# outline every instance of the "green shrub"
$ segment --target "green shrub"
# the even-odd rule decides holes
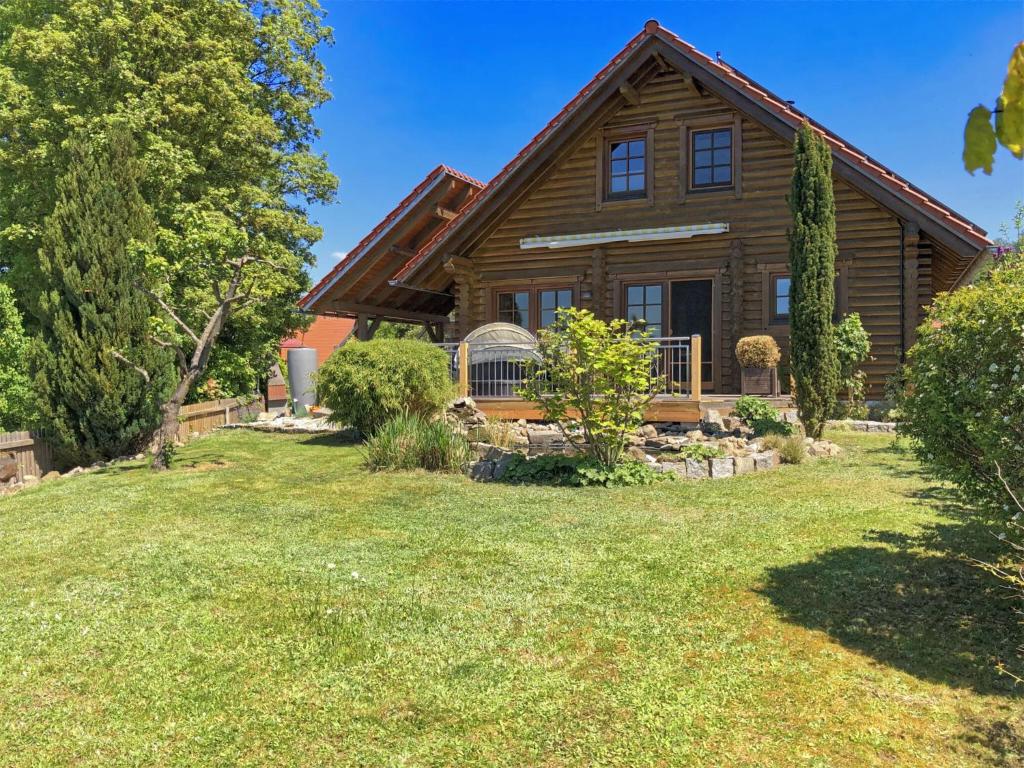
[[[531,459],[518,454],[510,461],[502,481],[514,484],[530,484],[583,487],[588,486],[618,487],[648,485],[671,478],[669,474],[660,472],[646,462],[627,460],[608,467],[588,456],[541,455]]]
[[[684,446],[680,449],[679,454],[680,458],[686,459],[705,460],[713,458],[720,458],[725,455],[723,450],[719,447],[700,443],[692,443]]]
[[[840,387],[846,389],[846,402],[838,405],[835,414],[837,418],[866,418],[868,410],[864,402],[866,374],[858,367],[869,358],[871,349],[870,335],[863,327],[858,313],[847,314],[834,328],[834,338],[839,367]]]
[[[333,353],[314,377],[320,403],[332,411],[331,419],[335,424],[355,426],[363,435],[370,436],[387,421],[405,413],[430,417],[442,411],[455,392],[450,379],[448,356],[443,350],[423,341],[407,339],[383,339],[366,342],[350,341]]]
[[[626,436],[639,428],[643,422],[644,412],[656,389],[657,378],[653,364],[657,355],[657,346],[648,340],[649,333],[636,329],[624,320],[601,321],[586,309],[558,309],[555,323],[539,333],[538,353],[540,361],[530,364],[520,394],[538,405],[545,420],[561,424],[567,440],[578,446],[577,434],[581,434],[590,456],[611,471],[615,468],[626,446]]]
[[[741,367],[748,368],[773,368],[777,366],[781,358],[781,353],[777,343],[773,337],[766,335],[756,335],[741,338],[736,345],[736,357]]]
[[[764,399],[750,395],[744,395],[737,400],[733,413],[744,421],[758,435],[776,434],[786,436],[793,434],[795,430],[792,424],[782,421],[780,412]]]
[[[367,440],[365,460],[368,468],[374,471],[422,469],[443,472],[460,472],[470,460],[471,452],[468,442],[441,419],[431,420],[415,414],[399,415],[386,422]]]
[[[937,296],[918,332],[918,341],[908,353],[906,392],[900,403],[900,431],[912,438],[917,454],[940,476],[957,484],[971,503],[1006,510],[1013,508],[1012,491],[1024,499],[1024,327],[1024,259],[1018,256],[992,269],[978,284]]]
[[[766,450],[775,450],[779,452],[780,462],[790,464],[801,464],[806,457],[806,447],[803,438],[798,435],[784,436],[780,434],[768,434],[761,441],[762,447]]]

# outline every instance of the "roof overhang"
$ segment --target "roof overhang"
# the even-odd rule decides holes
[[[688,239],[696,236],[729,233],[729,223],[706,223],[708,224],[684,225],[601,232],[528,237],[520,239],[520,248],[524,250],[542,248],[551,249],[580,247],[619,242],[631,242],[629,243]]]

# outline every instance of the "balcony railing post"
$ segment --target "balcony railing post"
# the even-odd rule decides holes
[[[690,395],[692,400],[700,402],[701,398],[702,374],[702,340],[700,334],[695,334],[691,337],[690,360]]]
[[[469,397],[469,375],[470,371],[469,350],[469,344],[464,341],[459,344],[458,353],[458,392],[460,397]]]

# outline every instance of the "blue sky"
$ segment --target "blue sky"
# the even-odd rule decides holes
[[[313,279],[321,277],[432,168],[442,161],[487,182],[651,17],[710,55],[720,50],[723,58],[975,222],[996,235],[1024,194],[1024,165],[1000,147],[992,176],[966,174],[960,162],[965,114],[978,102],[992,106],[1001,88],[1011,50],[1024,36],[1024,4],[1018,2],[694,2],[682,3],[582,2],[350,2],[323,0],[337,43],[323,52],[334,99],[316,115],[324,135],[319,147],[340,179],[338,202],[313,210],[324,231]]]

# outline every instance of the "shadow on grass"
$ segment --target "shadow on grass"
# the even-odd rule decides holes
[[[996,539],[994,523],[963,505],[951,487],[932,484],[906,494],[946,519],[913,535],[895,531],[868,531],[865,545],[840,548],[824,552],[811,561],[770,569],[762,592],[781,610],[787,620],[828,634],[844,646],[925,680],[987,694],[1024,696],[1024,689],[995,669],[1001,659],[1014,668],[1021,664],[1013,655],[1020,642],[1016,605],[999,582],[976,565],[976,561],[996,562],[1007,553],[1004,543]],[[897,473],[928,477],[924,471],[900,468]]]
[[[298,444],[303,446],[320,447],[328,447],[333,446],[338,447],[358,445],[362,443],[361,437],[354,430],[344,430],[339,432],[329,433],[325,433],[312,435],[307,438],[299,440]]]

